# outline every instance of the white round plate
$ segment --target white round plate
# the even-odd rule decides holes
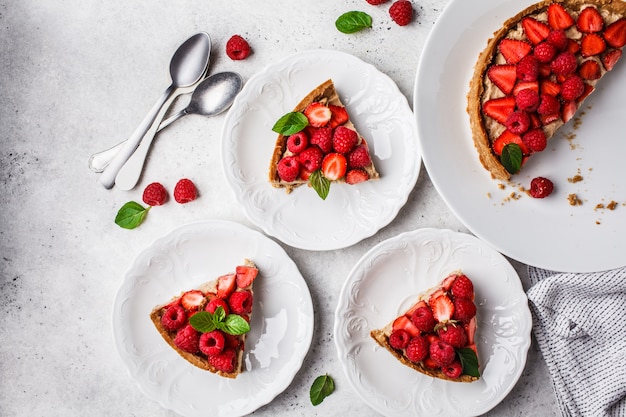
[[[443,417],[472,416],[483,414],[495,406],[510,392],[523,371],[530,342],[532,320],[525,293],[516,272],[503,256],[472,235],[439,229],[422,229],[402,234],[380,243],[363,256],[352,270],[342,289],[336,311],[334,333],[339,358],[349,381],[364,401],[381,414],[392,417],[439,416]],[[472,383],[456,383],[426,376],[401,363],[386,350],[380,347],[369,335],[371,330],[381,328],[408,309],[423,291],[434,286],[452,272],[461,269],[474,283],[477,308],[477,329],[475,341],[480,365],[481,379]]]
[[[626,112],[626,103],[623,99],[626,88],[626,62],[621,62],[599,82],[599,88],[590,96],[577,116],[552,138],[545,151],[532,157],[521,172],[511,179],[528,189],[532,177],[541,176],[550,178],[555,184],[555,192],[546,199],[534,199],[508,185],[503,191],[480,163],[472,140],[466,98],[474,66],[487,41],[505,20],[532,4],[536,0],[482,0],[478,2],[452,0],[439,18],[428,39],[417,72],[414,97],[414,104],[425,167],[439,193],[460,220],[476,235],[510,257],[526,264],[557,271],[586,272],[616,268],[626,264],[626,176],[621,168],[626,149],[621,118]],[[568,199],[569,194],[576,194],[584,203],[580,206],[570,206]],[[619,204],[615,210],[597,208],[598,204],[608,205],[612,200]],[[585,179],[581,182],[570,182],[577,174]],[[516,192],[520,199],[510,199],[511,192]]]
[[[314,50],[295,54],[270,65],[249,79],[229,111],[224,124],[222,139],[223,168],[229,184],[249,219],[267,233],[294,247],[310,250],[332,250],[350,246],[372,235],[392,221],[406,201],[417,180],[421,164],[414,116],[405,98],[392,80],[374,67],[349,54],[334,51]],[[323,201],[312,188],[303,185],[287,195],[283,189],[273,188],[268,181],[268,170],[277,136],[272,130],[274,123],[283,115],[292,111],[296,104],[313,89],[329,78],[333,80],[339,95],[356,127],[368,142],[373,160],[381,176],[380,180],[367,182],[354,186],[343,184],[332,184],[327,199]]]
[[[314,316],[309,290],[297,267],[280,246],[262,234],[235,223],[223,221],[205,221],[182,226],[156,241],[139,255],[128,271],[115,299],[113,310],[113,334],[119,354],[143,392],[164,407],[186,417],[211,415],[229,417],[246,415],[269,402],[289,385],[302,363],[311,343]],[[183,292],[231,271],[245,259],[252,259],[261,271],[255,285],[254,313],[250,331],[247,336],[244,358],[246,370],[235,379],[224,378],[193,366],[177,354],[162,338],[148,316],[155,305],[164,303]]]

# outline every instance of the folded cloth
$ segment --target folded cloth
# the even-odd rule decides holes
[[[539,347],[547,363],[562,416],[575,417],[626,416],[626,268],[594,273],[560,273],[529,267],[528,269],[531,286],[527,293],[533,316],[533,330]]]

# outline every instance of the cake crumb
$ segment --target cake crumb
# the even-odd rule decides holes
[[[491,199],[491,193],[489,192],[487,192],[487,198]]]
[[[576,174],[576,175],[570,178],[568,178],[568,182],[572,183],[576,183],[582,181],[583,179],[583,178],[580,174]]]
[[[616,201],[611,201],[607,206],[608,209],[611,210],[615,210],[617,208],[618,204]]]
[[[570,205],[573,206],[577,206],[582,205],[582,201],[580,200],[576,194],[569,194],[568,199]]]
[[[506,186],[504,184],[500,183],[499,182],[498,187],[499,189],[504,190]]]

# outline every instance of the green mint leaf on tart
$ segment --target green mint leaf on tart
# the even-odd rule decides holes
[[[206,311],[201,311],[203,312],[198,312],[190,317],[189,318],[189,324],[196,330],[203,333],[207,333],[212,331],[216,329],[216,323],[214,319],[214,315]]]
[[[148,211],[150,210],[151,206],[145,207],[142,206],[138,203],[133,201],[129,201],[122,206],[118,212],[115,218],[115,223],[119,226],[126,229],[133,229],[140,225],[143,221]]]
[[[311,387],[310,392],[310,398],[312,405],[317,406],[328,396],[334,391],[334,380],[327,374],[320,376],[316,378]]]
[[[330,185],[330,181],[322,174],[321,170],[318,169],[311,174],[309,178],[309,182],[312,188],[316,191],[320,198],[324,200],[326,199],[329,193]]]
[[[478,359],[476,354],[474,350],[470,348],[463,348],[458,350],[457,349],[457,353],[463,369],[462,373],[468,375],[476,377],[480,377],[478,366]]]
[[[520,170],[523,158],[523,154],[521,150],[520,146],[514,143],[506,144],[502,150],[500,159],[502,164],[507,171],[512,174],[516,173]]]
[[[232,335],[239,335],[247,333],[250,329],[249,323],[245,319],[238,315],[234,314],[230,314],[226,317],[225,321],[220,323],[221,324],[220,329]]]
[[[370,28],[372,25],[372,20],[371,16],[364,12],[358,11],[351,11],[343,14],[336,20],[335,25],[338,30],[343,33],[348,34],[354,33],[366,28]]]
[[[309,123],[307,117],[303,113],[299,112],[291,112],[282,116],[274,125],[271,129],[275,132],[286,136],[294,134],[300,131],[306,127]]]
[[[236,314],[230,314],[226,315],[224,309],[220,306],[216,308],[214,314],[207,311],[201,311],[194,314],[189,318],[189,324],[196,330],[203,333],[207,333],[217,329],[221,330],[232,335],[240,335],[248,332],[250,329],[249,323],[242,317]]]

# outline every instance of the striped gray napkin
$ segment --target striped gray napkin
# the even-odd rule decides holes
[[[533,331],[551,375],[559,407],[563,416],[574,417],[626,416],[626,268],[588,274],[560,273],[529,267],[528,269],[531,286],[527,293],[533,316]]]

